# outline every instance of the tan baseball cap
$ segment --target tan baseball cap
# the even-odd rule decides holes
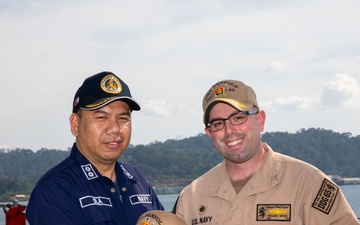
[[[139,218],[136,224],[137,225],[186,225],[185,221],[175,214],[168,212],[160,210],[152,210],[142,214]]]
[[[235,108],[241,111],[248,111],[251,107],[255,106],[259,108],[256,98],[256,95],[254,91],[251,87],[244,84],[243,82],[235,80],[224,80],[218,82],[211,87],[206,93],[203,99],[203,106],[202,104],[204,114],[203,118],[205,126],[209,121],[209,113],[212,108],[216,103],[220,102],[224,102],[229,104]]]

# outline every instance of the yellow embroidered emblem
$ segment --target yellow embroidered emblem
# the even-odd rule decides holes
[[[104,92],[112,94],[119,94],[122,90],[122,86],[118,78],[111,74],[109,74],[102,79],[100,83],[101,88]]]
[[[271,209],[267,211],[271,214],[278,215],[286,214],[287,212],[287,210],[285,209],[280,209],[276,208],[278,209]]]
[[[222,86],[217,87],[214,91],[214,97],[219,97],[224,95],[225,93],[225,88]]]
[[[143,225],[150,225],[150,218],[149,217],[145,217],[142,221],[138,221],[138,224]]]

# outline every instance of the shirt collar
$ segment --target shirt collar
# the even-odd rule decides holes
[[[278,184],[278,170],[276,162],[274,159],[274,153],[270,146],[265,143],[262,143],[262,147],[267,151],[266,159],[263,165],[252,177],[240,192],[239,194],[244,196],[248,196],[252,194],[258,193],[269,190],[274,186]],[[230,201],[234,200],[237,194],[233,188],[229,177],[226,171],[225,161],[223,160],[217,167],[217,173],[209,184],[207,190],[204,194],[206,196],[215,196],[223,198]]]
[[[76,145],[76,143],[74,143],[71,152],[71,158],[72,158],[77,161],[86,179],[89,181],[95,180],[101,177],[103,177],[96,168],[79,150]],[[137,179],[136,174],[133,173],[135,172],[131,172],[126,168],[125,164],[119,162],[115,164],[115,171],[117,175],[117,179],[121,179],[122,180],[124,179],[132,181],[136,181]]]

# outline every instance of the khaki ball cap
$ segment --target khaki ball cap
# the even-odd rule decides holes
[[[137,225],[186,225],[186,224],[181,218],[176,215],[172,213],[160,210],[152,210],[142,214],[139,218],[136,224]]]

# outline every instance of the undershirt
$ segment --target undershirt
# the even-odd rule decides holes
[[[235,181],[233,181],[231,182],[237,194],[238,194],[250,179],[253,176],[251,176],[247,177],[247,178]]]
[[[114,185],[116,189],[116,190],[119,194],[119,197],[122,203],[122,197],[120,193],[122,193],[120,191],[119,184],[117,180],[114,181]]]

